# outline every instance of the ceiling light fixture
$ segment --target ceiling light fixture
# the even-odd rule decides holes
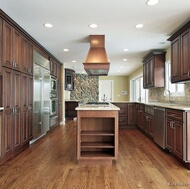
[[[97,28],[97,24],[90,24],[89,27],[92,28]]]
[[[50,28],[54,26],[53,25],[49,23],[45,23],[44,25],[43,23],[44,27]]]
[[[128,49],[124,49],[125,52],[130,50]]]
[[[135,25],[135,27],[139,29],[143,27],[143,24],[139,24]]]
[[[148,0],[146,3],[147,5],[152,6],[158,4],[158,0]]]
[[[75,60],[71,61],[74,63],[77,61]]]
[[[70,50],[68,49],[63,49],[64,52],[68,52]]]
[[[127,61],[127,59],[123,59],[123,61]]]

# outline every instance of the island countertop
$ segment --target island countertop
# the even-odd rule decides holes
[[[109,105],[94,105],[80,104],[77,108],[76,106],[75,110],[120,110],[120,108],[110,103]]]

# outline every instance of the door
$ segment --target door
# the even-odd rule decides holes
[[[33,133],[33,137],[36,138],[40,136],[42,132],[42,110],[41,112],[42,106],[42,96],[41,92],[42,90],[42,84],[43,78],[42,71],[41,67],[35,64],[34,67],[34,118]]]
[[[36,64],[34,66],[34,118],[33,135],[34,139],[39,137],[44,134],[49,130],[49,122],[50,114],[49,116],[50,98],[50,72],[47,70]]]
[[[113,81],[111,80],[99,80],[99,101],[104,101],[111,102],[113,99]]]

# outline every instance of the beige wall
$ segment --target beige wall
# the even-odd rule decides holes
[[[101,76],[100,75],[99,80],[113,80],[114,86],[114,98],[113,100],[114,102],[119,101],[129,101],[129,82],[128,76]],[[127,95],[121,95],[121,91],[127,91],[128,93]]]

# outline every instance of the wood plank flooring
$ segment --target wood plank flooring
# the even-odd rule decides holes
[[[151,141],[147,138],[138,130],[119,130],[119,156],[117,161],[111,166],[96,165],[92,166],[78,165],[76,159],[76,122],[69,120],[66,125],[57,127],[50,132],[43,138],[31,145],[31,147],[16,157],[0,166],[0,189],[82,189],[134,189],[138,188],[143,189],[160,189],[175,188],[180,189],[190,188],[190,171],[177,162],[172,156],[164,152]]]

